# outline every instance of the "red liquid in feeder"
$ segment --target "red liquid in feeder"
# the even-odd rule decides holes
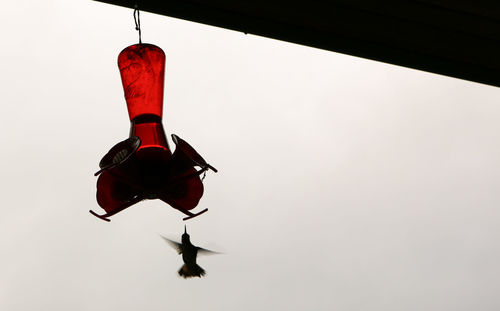
[[[164,150],[170,150],[167,141],[163,128],[162,123],[163,91],[164,87],[165,53],[158,47],[150,44],[137,44],[128,47],[121,52],[118,58],[118,64],[120,72],[131,125],[130,136],[138,136],[141,140],[141,145],[138,150],[146,148],[160,148]]]

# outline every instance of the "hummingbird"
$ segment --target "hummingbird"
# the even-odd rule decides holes
[[[182,278],[200,277],[205,275],[205,270],[196,263],[196,259],[198,254],[219,254],[219,253],[198,247],[192,244],[190,238],[185,225],[184,232],[181,238],[182,243],[178,243],[162,236],[161,237],[175,249],[177,250],[178,254],[182,254],[184,264],[178,271],[179,276],[184,277]]]

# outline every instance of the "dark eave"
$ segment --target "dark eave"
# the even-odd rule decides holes
[[[98,1],[132,8],[138,2],[140,10],[238,31],[295,43],[416,69],[500,87],[500,0],[476,0],[472,1],[458,0],[361,0],[301,1],[225,0],[140,0],[98,0]]]

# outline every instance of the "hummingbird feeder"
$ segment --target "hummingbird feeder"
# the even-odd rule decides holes
[[[91,210],[90,213],[109,222],[109,217],[145,199],[159,199],[176,209],[187,215],[186,220],[204,213],[207,209],[194,214],[190,211],[198,205],[204,191],[201,175],[209,169],[218,172],[210,165],[185,141],[173,133],[172,139],[176,147],[173,153],[169,146],[162,123],[165,59],[165,55],[162,49],[152,44],[143,44],[140,38],[139,43],[126,48],[118,55],[118,63],[131,126],[129,138],[113,146],[99,163],[100,169],[94,176],[98,175],[96,200],[106,213],[99,215]]]

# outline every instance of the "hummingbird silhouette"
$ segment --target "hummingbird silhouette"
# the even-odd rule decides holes
[[[183,278],[200,277],[205,275],[205,270],[196,263],[197,255],[200,254],[218,254],[220,253],[197,247],[191,243],[189,234],[188,234],[185,226],[184,233],[181,238],[182,243],[178,243],[162,236],[161,237],[168,243],[176,250],[177,250],[178,254],[182,254],[184,265],[178,270],[178,274]]]

